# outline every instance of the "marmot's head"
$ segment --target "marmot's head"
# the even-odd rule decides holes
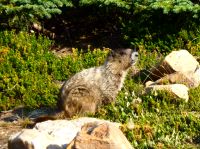
[[[128,48],[129,49],[120,49],[112,50],[108,56],[107,60],[107,64],[109,65],[113,65],[113,68],[118,69],[125,70],[132,66],[134,64],[135,64],[138,58],[138,52],[137,52],[133,50]]]

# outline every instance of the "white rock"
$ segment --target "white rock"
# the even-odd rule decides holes
[[[46,121],[41,123],[37,123],[35,127],[32,129],[25,129],[9,138],[8,145],[9,149],[66,149],[67,145],[68,144],[72,141],[80,130],[83,125],[90,122],[94,122],[98,124],[107,123],[114,125],[119,128],[120,124],[118,123],[113,123],[105,120],[101,120],[94,118],[90,118],[84,117],[82,118],[81,118],[69,121],[70,120],[64,120]]]
[[[145,84],[145,87],[147,87],[154,84],[156,82],[151,81],[147,81]]]
[[[200,67],[199,67],[195,70],[194,75],[194,79],[196,83],[197,85],[198,83],[197,87],[198,86],[200,85]]]
[[[186,50],[181,50],[177,51],[173,51],[168,55],[165,58],[157,67],[153,68],[152,67],[150,78],[154,80],[154,81],[161,78],[167,74],[170,74],[176,72],[180,72],[182,73],[190,71],[191,72],[195,72],[195,71],[199,66],[199,64],[197,60]]]
[[[192,71],[194,72],[199,64],[195,58],[186,50],[181,50],[177,51],[173,51],[168,55],[166,57],[164,61],[166,63],[175,71],[178,72],[183,72]]]
[[[50,135],[43,133],[40,132],[36,130],[32,129],[23,129],[22,131],[14,135],[9,138],[8,147],[10,149],[43,149],[48,148],[50,149],[51,145],[52,144],[56,144],[55,138]],[[58,147],[54,149],[60,149],[63,147],[61,146],[56,146]]]
[[[189,88],[182,84],[170,84],[168,85],[151,85],[147,87],[146,88],[146,93],[147,93],[151,91],[157,91],[161,90],[170,92],[171,93],[180,98],[185,99],[186,103],[188,101],[189,97],[188,92]]]

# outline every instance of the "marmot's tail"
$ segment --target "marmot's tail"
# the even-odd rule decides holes
[[[50,116],[46,115],[47,116],[41,116],[33,120],[35,124],[36,123],[37,123],[49,120],[54,120],[58,119],[54,116]]]
[[[52,115],[45,115],[35,118],[33,121],[35,124],[41,122],[49,120],[50,120],[65,119],[66,117],[64,112],[62,111],[60,112],[58,112]]]

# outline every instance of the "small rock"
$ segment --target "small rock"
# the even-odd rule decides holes
[[[156,83],[152,81],[148,81],[145,83],[145,87],[147,87],[154,84]]]
[[[79,149],[131,149],[133,148],[121,131],[120,129],[115,126],[105,123],[98,125],[95,123],[91,123],[84,125],[79,133],[72,142],[73,143],[69,145],[70,147],[66,149],[74,149],[72,148]]]
[[[152,83],[149,85],[155,84],[153,85],[158,84],[183,84],[190,88],[195,88],[199,86],[200,82],[200,69],[198,69],[194,72],[193,71],[181,72],[176,72],[165,76],[158,80],[154,82],[150,82]],[[149,83],[149,82],[150,81],[146,82]]]
[[[145,92],[147,93],[151,91],[158,91],[160,90],[167,91],[173,94],[177,97],[184,99],[185,99],[186,103],[187,102],[189,98],[188,91],[189,90],[188,87],[184,86],[186,85],[180,84],[171,84],[167,85],[152,85],[145,88]]]
[[[135,123],[134,125],[133,119],[130,119],[126,125],[126,126],[129,130],[133,130],[135,127]]]
[[[142,103],[142,99],[139,97],[135,98],[134,98],[131,103],[133,104],[133,105]]]

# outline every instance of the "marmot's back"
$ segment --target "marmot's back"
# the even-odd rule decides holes
[[[91,113],[95,112],[97,107],[95,106],[100,104],[102,97],[101,98],[102,94],[101,95],[99,87],[98,85],[100,81],[100,78],[102,78],[101,73],[101,67],[96,67],[98,68],[94,68],[86,69],[76,74],[68,80],[65,83],[62,87],[61,91],[60,102],[60,108],[66,112],[66,117],[71,117],[77,114]]]
[[[103,66],[86,69],[76,74],[66,81],[62,87],[60,99],[59,104],[59,109],[64,110],[67,117],[71,117],[77,114],[82,115],[89,113],[95,113],[98,107],[104,104],[114,101],[120,89],[122,88],[125,77],[129,68],[137,61],[138,53],[134,52],[130,49],[119,49],[110,53],[105,62]]]

